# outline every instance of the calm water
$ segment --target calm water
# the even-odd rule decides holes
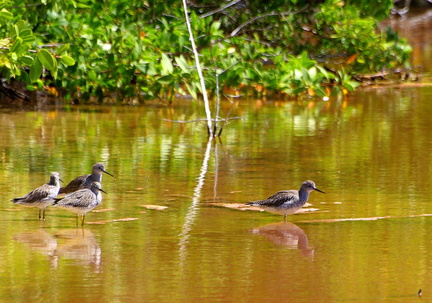
[[[244,101],[235,104],[231,115],[242,118],[226,126],[221,141],[207,142],[204,125],[198,124],[177,124],[165,120],[191,120],[201,117],[198,105],[180,101],[172,106],[114,107],[105,106],[53,107],[47,110],[19,111],[0,109],[0,181],[2,228],[0,237],[0,302],[218,302],[404,302],[417,300],[417,290],[423,289],[423,301],[431,299],[432,243],[428,235],[432,227],[432,165],[432,118],[432,89],[428,87],[361,89],[346,101],[313,102]],[[100,160],[116,178],[104,175],[103,186],[108,193],[97,210],[88,214],[84,228],[75,228],[74,214],[58,209],[48,208],[45,222],[37,221],[37,209],[14,206],[9,200],[47,182],[51,171],[58,171],[65,182],[83,173],[90,173],[92,165]],[[297,189],[305,179],[312,179],[326,194],[312,193],[309,201],[317,211],[290,216],[287,224],[281,223],[283,217],[267,213],[226,208],[225,204],[232,204],[265,198],[281,189]],[[143,205],[168,206],[165,210],[146,209]]]

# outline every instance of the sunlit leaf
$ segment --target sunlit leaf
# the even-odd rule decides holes
[[[48,51],[44,49],[42,49],[38,52],[37,57],[44,67],[45,66],[48,70],[52,71],[54,70],[56,65],[54,61],[55,61],[55,59],[52,54]]]
[[[187,86],[188,91],[194,100],[197,100],[197,92],[193,84],[186,83],[186,88]]]
[[[43,67],[41,63],[37,57],[36,58],[34,61],[33,67],[32,65],[30,68],[30,74],[29,72],[30,82],[32,83],[36,82],[41,76],[42,75]]]
[[[61,62],[68,66],[72,66],[75,65],[75,60],[71,57],[66,55],[62,55],[61,58]]]
[[[313,81],[316,78],[317,74],[317,70],[315,66],[313,67],[312,67],[308,70],[308,74]]]
[[[183,72],[190,73],[190,69],[184,57],[182,56],[178,56],[180,57],[175,57],[175,60],[176,62],[182,70]]]
[[[161,61],[162,67],[162,75],[167,75],[172,73],[174,69],[171,61],[166,54],[162,53],[162,57]]]
[[[0,24],[5,24],[11,20],[13,19],[13,14],[8,11],[7,10],[3,8],[0,12]]]

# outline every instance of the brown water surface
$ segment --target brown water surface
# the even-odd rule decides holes
[[[2,228],[0,235],[0,302],[340,302],[403,302],[417,300],[417,291],[422,288],[424,301],[431,299],[432,243],[428,235],[432,227],[432,137],[432,89],[428,87],[360,89],[348,100],[312,101],[308,102],[244,101],[236,103],[232,115],[242,118],[226,126],[221,141],[215,140],[208,143],[203,124],[177,124],[165,120],[194,120],[202,114],[198,104],[179,101],[169,108],[157,104],[138,107],[85,106],[71,107],[56,106],[45,110],[24,111],[0,110],[0,181]],[[38,221],[36,209],[13,205],[9,200],[47,182],[50,172],[58,171],[65,182],[81,174],[90,173],[92,165],[100,160],[115,177],[103,176],[103,188],[108,192],[96,212],[88,213],[84,228],[75,228],[74,214],[60,209],[48,208],[46,221]],[[281,189],[296,189],[309,178],[328,194],[312,193],[309,202],[319,210],[290,216],[287,224],[282,223],[282,216],[247,210],[230,209],[222,206],[265,198]],[[146,205],[168,206],[161,211]]]

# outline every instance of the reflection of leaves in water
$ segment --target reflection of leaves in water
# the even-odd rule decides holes
[[[280,222],[278,223],[273,223],[262,226],[251,230],[252,233],[261,235],[265,237],[269,240],[276,245],[286,247],[290,249],[299,249],[303,255],[308,256],[313,256],[315,250],[309,247],[308,238],[306,234],[300,227],[295,224],[287,222]]]

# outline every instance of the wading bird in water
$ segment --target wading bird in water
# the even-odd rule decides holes
[[[50,205],[54,200],[59,192],[61,179],[58,172],[52,172],[50,176],[50,181],[46,184],[43,185],[33,190],[24,196],[22,197],[12,199],[12,202],[23,206],[32,207],[39,207],[39,219],[45,220],[45,213],[46,207]]]
[[[66,194],[71,193],[80,189],[85,189],[85,188],[89,189],[92,183],[95,182],[102,182],[102,174],[105,173],[111,176],[111,177],[115,177],[112,174],[105,170],[105,167],[103,163],[97,163],[93,166],[92,170],[92,174],[83,175],[78,177],[74,179],[70,182],[64,187],[60,188],[59,194]]]
[[[67,195],[63,198],[56,198],[52,205],[55,207],[59,207],[67,210],[76,214],[76,223],[78,227],[78,217],[81,216],[81,225],[83,226],[86,214],[102,202],[102,196],[100,192],[107,193],[102,190],[101,184],[98,182],[93,182],[90,187],[90,189],[83,189],[79,190]]]
[[[284,216],[284,220],[286,223],[286,216],[295,213],[303,207],[308,200],[310,192],[314,191],[318,191],[325,194],[326,193],[316,188],[315,184],[312,180],[308,180],[303,182],[299,190],[286,190],[280,191],[266,199],[252,202],[248,202],[247,205],[251,206],[255,206],[263,209],[269,212],[277,214],[281,214]]]

